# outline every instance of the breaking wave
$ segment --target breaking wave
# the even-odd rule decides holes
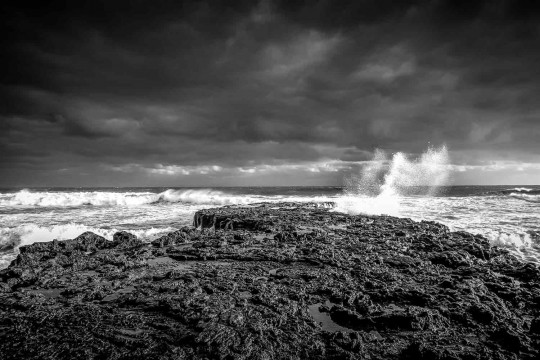
[[[527,192],[530,192],[534,190],[531,188],[519,187],[515,187],[517,188],[507,189],[507,191]]]
[[[220,205],[243,204],[257,201],[257,197],[240,196],[229,194],[219,191],[207,189],[199,189],[179,190],[169,189],[160,193],[144,192],[113,192],[97,191],[87,192],[83,191],[79,192],[44,192],[38,191],[22,190],[16,193],[0,194],[0,206],[11,207],[15,206],[22,207],[68,207],[91,206],[138,206],[147,204],[164,203],[176,203],[199,204]]]
[[[209,189],[185,189],[179,190],[169,189],[160,193],[144,192],[107,192],[103,191],[69,192],[46,192],[23,190],[16,193],[0,194],[0,207],[48,207],[54,208],[65,207],[98,206],[136,206],[156,204],[177,203],[197,205],[245,205],[260,202],[329,202],[333,201],[334,197],[319,196],[315,197],[309,196],[252,195],[227,193],[222,191]]]
[[[219,191],[207,189],[187,190],[177,190],[169,189],[157,195],[157,198],[152,203],[162,202],[175,203],[200,204],[219,205],[223,205],[246,204],[256,202],[257,198],[253,196],[240,196],[226,193]]]

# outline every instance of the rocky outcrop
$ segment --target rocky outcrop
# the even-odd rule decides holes
[[[384,216],[348,216],[309,204],[286,204],[200,210],[194,217],[194,227],[185,227],[146,244],[127,232],[116,233],[111,241],[91,233],[85,233],[73,240],[38,243],[20,248],[20,254],[8,269],[0,271],[0,354],[2,359],[142,358],[182,359],[536,359],[540,354],[540,272],[537,266],[520,262],[502,249],[491,247],[484,237],[461,232],[451,232],[443,225]]]

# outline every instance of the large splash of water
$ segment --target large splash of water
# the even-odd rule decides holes
[[[396,153],[390,158],[381,150],[375,151],[372,161],[362,168],[361,172],[352,176],[346,180],[346,196],[336,201],[337,205],[335,210],[351,214],[384,214],[397,216],[406,215],[400,213],[400,198],[405,195],[409,195],[413,192],[418,195],[433,195],[439,186],[443,185],[447,182],[449,173],[449,158],[447,148],[443,146],[439,148],[428,148],[419,158],[411,159],[401,152]]]

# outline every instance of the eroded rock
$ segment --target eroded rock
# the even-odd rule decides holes
[[[8,269],[0,271],[0,352],[2,359],[143,358],[188,359],[536,359],[539,355],[540,331],[540,288],[538,267],[520,262],[502,249],[491,247],[483,237],[462,232],[450,232],[447,227],[433,222],[417,222],[385,216],[348,216],[311,204],[286,203],[202,210],[195,214],[193,227],[185,227],[145,244],[130,233],[118,232],[111,241],[89,232],[72,240],[37,243],[21,248],[21,253]]]

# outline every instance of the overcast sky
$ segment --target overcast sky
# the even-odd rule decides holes
[[[533,0],[448,1],[332,0],[310,1],[44,1],[37,7],[31,1],[3,1],[0,6],[2,31],[0,94],[0,186],[93,186],[342,185],[343,177],[371,158],[376,148],[416,156],[429,146],[448,145],[454,184],[540,184],[540,2]]]

